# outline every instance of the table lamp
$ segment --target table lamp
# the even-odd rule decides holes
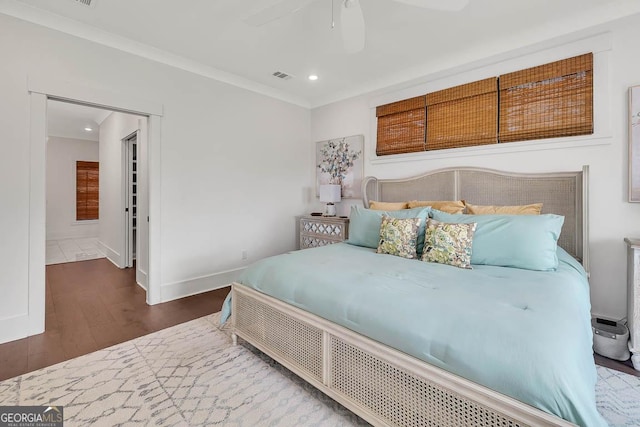
[[[324,184],[319,186],[319,198],[321,202],[327,203],[325,211],[324,216],[336,216],[336,207],[333,203],[340,202],[341,198],[341,185],[333,184]]]

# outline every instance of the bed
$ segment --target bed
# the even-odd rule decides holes
[[[383,180],[370,177],[363,182],[365,208],[371,201],[400,202],[411,200],[466,200],[478,205],[523,205],[542,202],[545,217],[563,217],[557,252],[557,268],[550,272],[490,265],[474,265],[472,270],[379,254],[372,248],[346,243],[294,252],[262,260],[247,269],[231,290],[231,321],[234,344],[239,336],[374,425],[467,426],[606,425],[595,408],[595,369],[592,359],[588,275],[587,191],[588,167],[578,172],[517,174],[474,168],[443,169],[403,180]]]

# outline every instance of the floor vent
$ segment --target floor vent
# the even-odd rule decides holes
[[[288,80],[292,78],[294,76],[283,72],[277,71],[272,74],[273,76],[283,80]]]

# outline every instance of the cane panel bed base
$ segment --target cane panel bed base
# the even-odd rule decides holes
[[[235,345],[238,336],[265,353],[344,406],[375,426],[439,426],[512,427],[537,426],[573,426],[573,424],[400,352],[326,320],[237,283],[232,284],[232,310],[233,340]]]

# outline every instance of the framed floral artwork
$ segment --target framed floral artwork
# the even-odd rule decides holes
[[[346,137],[316,142],[316,196],[319,196],[319,186],[325,184],[341,184],[341,198],[362,198],[363,164],[364,135],[355,135]]]
[[[629,202],[640,202],[640,86],[634,86],[629,88]]]

